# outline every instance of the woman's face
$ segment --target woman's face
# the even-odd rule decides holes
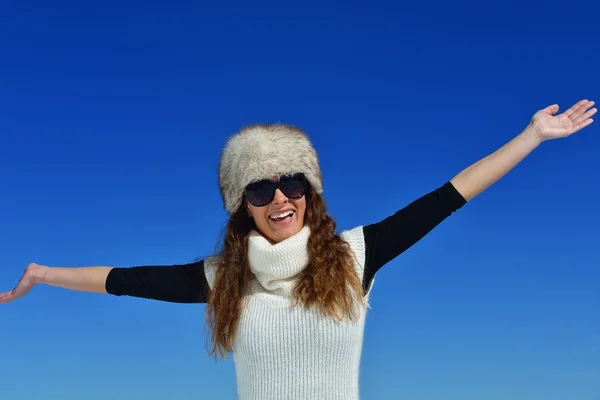
[[[276,243],[280,242],[298,233],[303,227],[306,208],[306,198],[303,191],[301,197],[298,196],[298,185],[297,178],[291,178],[283,177],[282,182],[285,188],[276,188],[273,199],[268,204],[261,206],[256,206],[246,201],[249,215],[253,218],[258,231],[270,241]],[[280,179],[275,177],[269,181],[276,182]],[[283,192],[287,192],[290,197],[286,196]]]

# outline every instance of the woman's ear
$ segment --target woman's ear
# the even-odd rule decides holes
[[[247,201],[246,199],[244,202],[248,217],[252,218],[251,208],[250,210],[250,205]]]

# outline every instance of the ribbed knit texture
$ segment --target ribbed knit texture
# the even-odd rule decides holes
[[[291,291],[295,276],[307,263],[307,242],[310,232],[306,226],[300,233],[274,246],[255,233],[249,241],[249,257],[252,270],[256,276],[252,282],[245,300],[239,328],[234,345],[234,354],[239,400],[359,400],[359,366],[361,357],[366,310],[361,309],[359,320],[338,322],[314,310],[306,310],[302,306],[292,307]],[[362,226],[340,234],[350,245],[356,256],[355,268],[362,281],[365,256],[365,247]],[[211,258],[205,260],[207,279],[212,289],[218,260]]]
[[[292,237],[277,244],[272,244],[264,237],[256,231],[252,231],[249,237],[249,244],[248,253],[250,268],[257,280],[263,288],[274,294],[286,297],[290,295],[293,288],[294,277],[304,269],[309,260],[308,250],[307,246],[310,233],[310,228],[305,226],[297,234]]]

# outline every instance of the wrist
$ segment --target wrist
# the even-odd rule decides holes
[[[522,132],[519,136],[523,138],[532,148],[539,146],[544,140],[542,136],[537,128],[530,123]]]
[[[50,267],[42,265],[36,264],[31,264],[30,266],[31,276],[34,282],[37,284],[39,283],[44,284],[46,283],[47,274]]]

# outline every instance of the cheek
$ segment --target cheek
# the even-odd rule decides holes
[[[303,218],[304,218],[306,211],[306,202],[304,198],[300,200],[294,202],[294,206],[297,210],[298,214]]]
[[[259,224],[260,220],[265,218],[264,211],[262,211],[262,210],[249,205],[248,211],[248,215],[252,218]]]

